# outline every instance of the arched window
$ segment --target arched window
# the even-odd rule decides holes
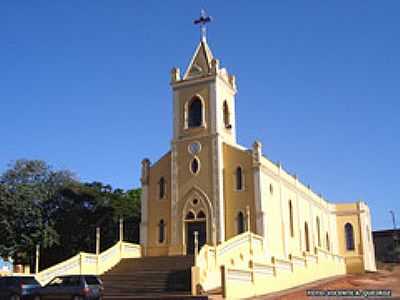
[[[238,234],[240,234],[244,232],[245,232],[245,223],[244,216],[242,212],[239,212],[237,218],[237,224]]]
[[[159,240],[158,238],[159,243],[163,243],[165,239],[165,224],[163,219],[161,219],[158,226],[159,226]]]
[[[320,226],[320,220],[318,216],[316,218],[317,235],[318,248],[319,247],[321,247],[321,241]]]
[[[165,194],[165,181],[164,177],[161,177],[159,181],[159,199],[160,199],[164,198]]]
[[[230,115],[229,108],[227,102],[228,101],[224,101],[223,106],[223,119],[225,127],[225,128],[230,129],[232,127],[230,123]]]
[[[188,127],[191,128],[198,127],[202,125],[203,119],[203,108],[201,100],[197,97],[195,97],[190,103],[188,109]]]
[[[197,219],[205,219],[206,217],[205,213],[202,211],[200,211],[197,215]]]
[[[194,216],[193,212],[189,211],[186,216],[185,219],[187,220],[191,220],[195,219],[195,214]]]
[[[330,241],[328,231],[326,234],[326,247],[327,251],[330,251]]]
[[[306,251],[309,252],[310,250],[309,232],[308,228],[308,224],[306,221],[304,226],[305,233],[305,237]]]
[[[346,245],[346,249],[349,251],[354,250],[354,234],[353,227],[350,223],[346,223],[344,228],[345,230]]]
[[[294,226],[293,213],[293,209],[292,202],[293,201],[289,200],[289,219],[290,233],[291,237],[294,237]]]
[[[236,190],[242,190],[243,188],[243,174],[242,169],[241,167],[237,167],[236,170],[235,178],[236,180]]]

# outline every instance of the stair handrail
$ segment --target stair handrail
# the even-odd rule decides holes
[[[103,274],[120,262],[121,259],[126,258],[141,257],[141,245],[131,243],[118,241],[118,242],[98,255],[94,254],[95,253],[80,252],[76,255],[64,261],[41,271],[35,275],[36,279],[43,285],[48,283],[52,279],[57,276],[68,275],[79,275],[83,274],[92,275],[99,275]],[[136,249],[136,251],[129,251],[125,248]]]

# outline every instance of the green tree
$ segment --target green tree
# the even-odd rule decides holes
[[[125,240],[133,242],[139,242],[140,204],[140,189],[125,191],[121,189],[113,189],[110,185],[99,182],[85,183],[79,182],[71,172],[66,170],[54,170],[45,162],[37,160],[18,160],[10,166],[0,177],[0,255],[5,257],[12,256],[17,263],[28,263],[30,258],[34,257],[35,244],[41,244],[41,268],[51,266],[76,254],[80,251],[95,252],[95,237],[96,227],[101,227],[101,249],[105,250],[119,240],[119,218],[124,218]]]
[[[69,171],[55,171],[43,161],[35,160],[18,160],[8,168],[0,178],[1,192],[1,202],[0,217],[7,236],[1,243],[0,248],[0,255],[13,257],[16,262],[27,263],[33,250],[38,242],[44,247],[50,247],[58,242],[59,237],[53,226],[54,224],[51,219],[51,210],[47,211],[46,208],[50,209],[54,200],[57,196],[60,187],[75,180],[73,176]]]

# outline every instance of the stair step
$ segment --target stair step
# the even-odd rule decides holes
[[[197,297],[193,298],[190,294],[191,286],[191,268],[194,264],[194,256],[167,256],[165,257],[149,257],[128,259],[124,259],[116,266],[107,272],[101,277],[104,287],[104,300],[153,299],[207,299],[207,297]]]

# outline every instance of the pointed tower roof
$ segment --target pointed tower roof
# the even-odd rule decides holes
[[[209,47],[205,38],[202,38],[199,43],[191,60],[183,78],[183,79],[187,79],[192,77],[196,77],[209,74],[211,70],[211,63],[213,59],[213,55]]]

